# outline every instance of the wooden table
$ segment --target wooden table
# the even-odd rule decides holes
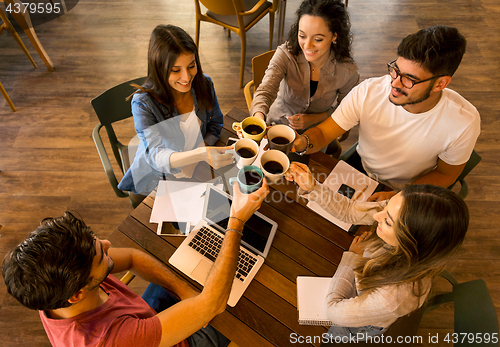
[[[320,336],[327,331],[327,327],[315,326],[300,326],[297,321],[296,277],[300,275],[313,276],[333,276],[343,253],[349,246],[354,237],[305,207],[307,201],[296,196],[296,184],[290,183],[277,185],[271,185],[271,192],[259,211],[277,222],[279,228],[266,261],[236,306],[232,308],[228,306],[226,311],[212,320],[211,324],[239,346],[287,346],[292,345],[290,341],[293,336]],[[148,196],[119,227],[119,231],[134,241],[141,247],[168,265],[169,258],[182,241],[183,237],[167,236],[157,236],[156,231],[157,225],[149,222],[154,199]],[[322,152],[311,156],[309,164],[314,174],[321,174],[325,178],[337,161]],[[234,136],[231,126],[234,121],[240,121],[249,115],[245,112],[234,108],[224,118],[224,128],[221,135],[221,143],[225,143],[229,136]],[[202,181],[210,181],[215,174],[208,165],[200,163],[195,171],[195,179]],[[232,169],[226,168],[225,177],[231,177]],[[201,288],[197,283],[190,281],[196,287]]]

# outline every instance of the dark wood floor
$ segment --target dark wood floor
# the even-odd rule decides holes
[[[127,80],[145,75],[147,47],[150,33],[157,24],[169,23],[181,26],[194,36],[195,22],[193,1],[151,0],[110,0],[104,1],[82,0],[68,14],[36,28],[39,38],[55,65],[57,71],[49,73],[24,34],[20,34],[39,67],[34,69],[7,31],[0,36],[0,80],[18,109],[14,114],[0,96],[0,225],[0,257],[24,238],[44,217],[61,215],[67,209],[77,211],[100,237],[108,237],[131,211],[128,200],[115,197],[104,173],[90,134],[97,121],[90,104],[91,99],[110,87]],[[500,100],[500,4],[495,0],[351,0],[349,5],[354,35],[354,55],[363,79],[386,74],[386,63],[394,59],[397,45],[404,36],[421,28],[437,24],[457,26],[468,39],[468,49],[463,61],[450,86],[469,100],[478,108],[482,118],[482,133],[475,148],[484,159],[468,178],[470,193],[466,200],[471,212],[470,230],[462,250],[450,269],[461,282],[479,278],[485,279],[498,312],[500,312],[500,272],[498,264],[500,257],[500,180],[499,176]],[[213,78],[222,111],[226,113],[233,107],[246,109],[243,92],[238,86],[239,76],[240,40],[234,33],[229,39],[219,27],[202,22],[200,45],[201,59],[204,71]],[[0,345],[7,347],[20,346],[49,346],[37,313],[23,308],[8,295],[2,281],[0,285]],[[429,334],[440,333],[442,346],[444,333],[452,331],[452,308],[448,307],[434,312],[425,317],[420,330],[426,346]],[[251,29],[248,35],[245,83],[251,79],[251,57],[267,50],[268,19]],[[134,136],[133,124],[127,120],[119,127],[122,139]],[[300,0],[288,0],[286,29]],[[357,134],[355,129],[345,144],[349,145],[355,142]],[[140,291],[145,285],[138,280],[133,287]],[[282,346],[290,345],[289,341],[283,341]]]

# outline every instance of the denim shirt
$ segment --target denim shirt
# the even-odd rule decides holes
[[[132,112],[139,143],[133,162],[121,181],[117,188],[126,191],[131,191],[136,194],[147,194],[157,186],[159,180],[164,178],[166,174],[175,174],[181,172],[181,168],[171,168],[170,163],[170,157],[172,153],[184,151],[185,141],[184,135],[180,127],[181,117],[176,109],[170,114],[167,107],[159,102],[147,93],[138,93],[133,96],[132,103]],[[223,115],[220,109],[212,81],[209,76],[204,76],[209,80],[213,99],[212,110],[200,111],[196,95],[192,88],[191,91],[194,102],[194,111],[200,121],[200,130],[196,143],[203,141],[210,146],[214,145],[220,135],[223,125]],[[156,159],[160,151],[164,159],[161,165],[157,165]]]

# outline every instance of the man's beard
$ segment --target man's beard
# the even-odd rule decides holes
[[[389,96],[389,101],[395,105],[398,106],[403,106],[421,103],[422,102],[426,100],[430,97],[431,92],[433,88],[433,84],[431,84],[427,90],[425,90],[422,96],[416,100],[407,102],[408,103],[399,104],[395,103]],[[394,88],[397,92],[402,93],[405,97],[406,95],[407,98],[408,94],[404,92],[400,89],[398,88]]]

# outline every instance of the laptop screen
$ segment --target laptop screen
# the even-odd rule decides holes
[[[273,224],[265,219],[265,217],[256,212],[252,216],[244,225],[242,241],[253,248],[260,253],[265,253],[267,242],[273,230]],[[229,220],[231,199],[224,193],[215,188],[208,186],[211,188],[207,197],[205,219],[210,222],[219,226],[218,230],[225,232]]]

